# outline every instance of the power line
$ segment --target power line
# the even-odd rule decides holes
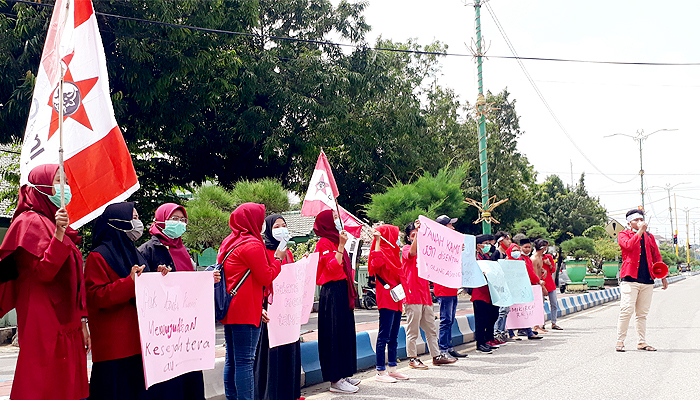
[[[387,48],[357,44],[341,43],[322,40],[305,39],[245,32],[240,32],[200,27],[189,25],[169,23],[119,15],[95,12],[96,15],[122,20],[126,20],[161,26],[237,36],[262,38],[295,42],[370,50],[421,55],[430,55],[474,58],[474,54],[424,51],[418,50]],[[519,61],[523,60],[580,63],[616,65],[659,66],[700,66],[700,62],[679,63],[675,62],[636,62],[572,59],[544,57],[523,57],[515,55],[505,56],[491,55],[486,58],[513,60]],[[53,8],[52,4],[37,3],[25,0],[5,0],[9,3],[19,3],[49,8]],[[495,20],[495,15],[488,4],[486,5]],[[17,17],[16,14],[2,13],[6,15]],[[500,25],[497,21],[500,30]]]
[[[542,94],[534,80],[526,69],[522,60],[518,55],[513,45],[509,39],[505,31],[490,5],[489,3],[485,3],[486,8],[492,17],[498,29],[510,50],[515,57],[522,70],[538,96],[557,124],[565,135],[576,149],[587,162],[602,175],[615,183],[622,184],[629,183],[636,178],[633,178],[627,181],[618,181],[607,175],[594,164],[578,146],[562,123],[556,115]]]

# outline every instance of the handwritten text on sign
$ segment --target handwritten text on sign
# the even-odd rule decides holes
[[[493,305],[501,307],[507,307],[513,305],[513,300],[502,269],[499,263],[495,261],[483,260],[478,260],[477,263],[488,281],[489,291],[491,299]]]
[[[319,253],[313,253],[307,257],[295,263],[283,265],[280,273],[273,282],[273,301],[268,307],[268,316],[271,321],[267,324],[270,348],[296,342],[299,338],[302,324],[307,323],[313,305],[315,289],[316,274],[319,258]]]
[[[159,273],[144,273],[136,279],[135,285],[137,310],[146,388],[188,372],[214,368],[215,356],[214,350],[215,340],[213,277],[211,272],[189,272],[181,271],[163,276]]]
[[[537,285],[532,285],[531,288],[534,300],[531,302],[510,305],[510,310],[506,322],[506,328],[509,329],[528,328],[537,325],[544,325],[544,313],[542,291],[541,286]]]
[[[417,235],[418,257],[418,276],[425,279],[449,288],[460,288],[462,284],[462,263],[461,256],[464,239],[464,235],[448,228],[421,215],[419,219],[421,225]]]

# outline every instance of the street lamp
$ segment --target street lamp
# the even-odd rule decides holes
[[[641,185],[642,209],[644,209],[644,186],[643,177],[644,173],[642,161],[642,141],[646,139],[650,136],[658,132],[663,131],[674,131],[678,129],[660,129],[648,134],[644,134],[643,128],[637,131],[635,136],[619,133],[611,134],[603,137],[622,136],[626,136],[631,138],[634,140],[639,142],[640,162],[640,177]]]
[[[669,208],[669,215],[671,226],[671,235],[674,235],[673,222],[673,217],[671,204],[670,193],[671,189],[675,188],[677,186],[685,184],[688,184],[688,182],[683,182],[685,183],[679,183],[672,186],[668,184],[667,183],[665,187],[657,186],[653,186],[648,189],[650,189],[656,187],[666,190],[668,194]],[[678,253],[677,248],[677,243],[672,243],[676,250],[676,253]],[[678,236],[676,231],[675,235],[674,237]]]

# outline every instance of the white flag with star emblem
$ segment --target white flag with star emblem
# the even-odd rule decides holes
[[[64,162],[67,181],[71,188],[72,200],[66,208],[71,218],[73,228],[78,228],[98,216],[107,205],[124,200],[137,190],[139,186],[131,158],[115,118],[110,95],[105,55],[91,0],[56,0],[36,80],[21,156],[21,184],[26,184],[29,172],[40,164],[58,164],[59,133],[59,83],[63,75],[63,112]]]
[[[301,213],[302,216],[316,216],[322,211],[328,209],[336,210],[337,208],[335,199],[340,195],[328,161],[324,152],[321,151],[311,178],[307,192],[302,206]]]

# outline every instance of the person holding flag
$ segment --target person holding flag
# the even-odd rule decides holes
[[[0,274],[5,282],[1,286],[0,310],[2,315],[16,307],[19,341],[22,346],[18,356],[11,394],[12,399],[20,400],[53,398],[70,400],[85,399],[88,395],[87,353],[91,348],[91,340],[87,327],[87,313],[82,254],[76,246],[81,241],[77,232],[69,227],[69,215],[64,208],[60,208],[61,200],[59,166],[55,164],[35,167],[28,176],[28,183],[20,187],[18,205],[9,228],[0,247]],[[70,186],[65,184],[64,203],[70,203]]]

